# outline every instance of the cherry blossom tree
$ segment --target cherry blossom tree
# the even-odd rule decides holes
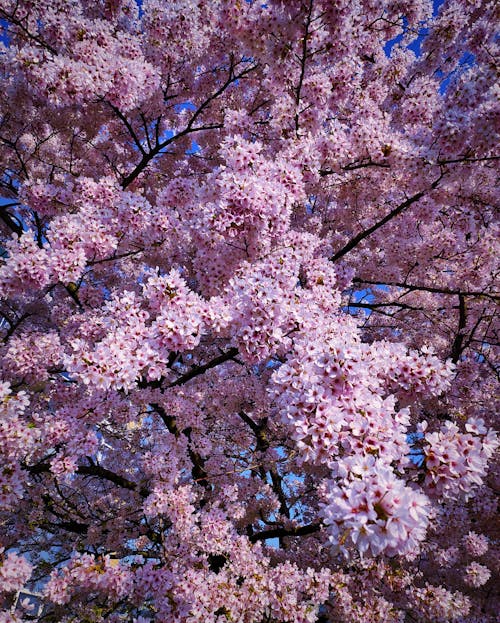
[[[338,0],[235,1],[211,0],[0,0],[2,97],[0,113],[0,455],[0,621],[220,623],[494,623],[499,606],[494,591],[499,557],[494,522],[499,481],[494,465],[497,325],[495,319],[498,226],[494,211],[499,139],[498,77],[496,72],[498,8],[493,0],[398,1]]]

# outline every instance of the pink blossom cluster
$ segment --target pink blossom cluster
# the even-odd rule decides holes
[[[397,477],[390,464],[397,464],[400,470],[409,467],[407,434],[410,423],[409,409],[396,408],[396,396],[386,394],[388,388],[404,392],[407,398],[424,389],[430,393],[439,393],[449,382],[452,369],[424,350],[422,355],[407,352],[387,342],[367,346],[357,340],[355,327],[340,323],[334,316],[329,322],[329,334],[318,335],[317,341],[310,340],[313,332],[308,326],[308,340],[295,339],[294,356],[273,373],[274,393],[284,421],[289,425],[303,461],[312,464],[325,463],[337,479],[325,487],[326,504],[323,513],[331,534],[330,539],[337,549],[347,554],[353,547],[363,554],[376,555],[380,552],[414,554],[425,535],[429,505],[428,499],[415,488],[407,486],[404,479]]]
[[[60,175],[56,183],[45,186],[30,183],[22,190],[22,198],[35,204],[42,214],[54,215],[49,226],[40,239],[40,232],[27,231],[18,239],[13,239],[7,243],[8,261],[0,267],[0,283],[6,295],[20,287],[30,286],[34,291],[53,283],[76,283],[81,280],[88,262],[105,260],[116,251],[125,229],[135,233],[128,240],[127,252],[146,242],[151,243],[151,230],[153,218],[153,208],[145,198],[120,189],[115,180],[103,177],[98,185],[93,179],[83,177],[76,182]],[[93,213],[98,208],[101,212],[101,218],[96,220]],[[72,214],[59,214],[60,210],[68,208]],[[157,232],[159,239],[163,237],[165,231],[161,229]]]
[[[476,487],[482,484],[488,462],[498,446],[497,434],[491,429],[487,429],[482,419],[470,418],[465,425],[466,433],[461,432],[458,426],[453,422],[448,421],[443,423],[439,431],[431,432],[425,432],[425,441],[424,446],[426,475],[425,484],[430,494],[447,497],[452,497],[456,495],[464,495],[469,498]]]
[[[11,339],[3,359],[3,364],[6,370],[15,377],[20,378],[27,384],[42,382],[48,378],[50,368],[56,369],[61,364],[62,350],[59,337],[55,332],[45,332],[30,331],[20,332]],[[29,350],[25,349],[27,344],[30,346]]]
[[[165,357],[172,351],[180,352],[191,349],[198,345],[204,329],[204,321],[210,306],[197,294],[188,288],[178,271],[172,270],[168,275],[160,276],[149,276],[143,287],[143,294],[149,308],[156,316],[149,328],[150,334],[150,343],[155,350]]]
[[[210,302],[204,300],[187,286],[178,271],[173,270],[167,275],[161,276],[150,274],[146,276],[142,286],[145,304],[131,291],[115,294],[95,319],[96,332],[92,336],[91,342],[76,336],[71,343],[73,354],[65,356],[64,361],[67,370],[80,376],[86,383],[101,389],[118,388],[130,389],[143,374],[149,379],[156,379],[168,372],[166,364],[171,351],[181,352],[192,349],[197,346],[207,325],[217,324],[218,315]]]
[[[74,191],[75,185],[74,180],[65,176],[61,180],[57,175],[51,183],[47,183],[34,180],[30,180],[25,182],[20,190],[20,198],[24,204],[32,206],[40,216],[54,216],[65,212],[68,206],[76,204]],[[29,137],[24,134],[21,142],[25,144]],[[34,143],[34,137],[30,138]],[[78,192],[79,197],[83,196]],[[31,145],[34,149],[35,144]]]
[[[63,567],[61,571],[55,569],[45,587],[45,595],[56,604],[66,604],[71,600],[73,592],[84,590],[85,592],[102,591],[112,599],[119,599],[130,593],[133,575],[128,568],[119,564],[115,565],[109,555],[97,557],[89,554],[78,554],[73,556],[69,563]]]
[[[256,141],[251,142],[237,135],[226,140],[221,146],[220,155],[225,164],[220,166],[202,191],[203,210],[200,230],[210,231],[212,236],[219,233],[223,240],[246,250],[253,257],[260,252],[269,250],[270,245],[286,234],[289,228],[291,209],[295,201],[303,200],[303,185],[300,172],[297,168],[283,158],[273,161],[263,154],[263,146]]]
[[[1,432],[0,436],[1,450],[4,459],[15,459],[21,456],[28,451],[33,442],[32,438],[33,434],[32,430],[27,426],[22,418],[30,403],[27,392],[22,390],[15,393],[12,390],[9,383],[2,381],[0,384],[0,424]]]
[[[77,469],[77,463],[79,458],[83,458],[96,455],[99,445],[98,436],[94,430],[76,426],[70,432],[70,436],[64,445],[64,448],[56,453],[49,461],[50,467],[50,471],[55,475],[58,480],[72,475]],[[46,423],[45,430],[51,426]]]
[[[305,460],[328,463],[341,453],[372,454],[387,462],[396,461],[404,466],[408,449],[406,434],[410,422],[408,409],[396,409],[396,396],[386,394],[388,384],[395,392],[401,387],[405,393],[409,386],[401,378],[401,374],[410,375],[414,369],[422,390],[425,385],[428,392],[437,393],[449,383],[450,372],[447,366],[413,353],[409,356],[396,345],[381,343],[368,346],[357,341],[346,343],[346,331],[356,332],[352,326],[343,325],[331,319],[328,338],[318,336],[317,342],[306,340],[296,342],[294,355],[272,375],[283,416],[290,424]]]
[[[70,244],[61,233],[61,237],[54,237],[54,246],[49,245],[46,241],[37,246],[36,237],[33,230],[29,230],[18,239],[7,243],[9,254],[8,260],[0,269],[0,285],[6,296],[20,287],[30,286],[34,292],[50,284],[59,282],[68,283],[78,282],[83,273],[88,259],[85,250],[86,246],[85,241],[80,238],[80,233],[73,232],[73,238]],[[93,235],[89,231],[89,236]],[[79,241],[74,244],[75,240]]]
[[[75,281],[79,280],[63,272],[68,263],[68,259],[70,255],[82,256],[93,261],[105,258],[111,255],[118,245],[118,237],[110,224],[104,220],[96,222],[92,217],[92,211],[96,208],[84,204],[77,213],[70,215],[56,216],[52,219],[50,229],[47,234],[50,244],[51,254],[58,260],[58,266],[53,269],[60,281]]]
[[[315,572],[311,569],[303,571],[288,562],[271,567],[266,559],[258,558],[243,549],[240,555],[235,557],[234,564],[230,560],[224,568],[216,573],[209,570],[201,561],[197,569],[184,570],[182,566],[174,563],[170,569],[156,569],[149,563],[137,571],[138,594],[154,602],[157,616],[170,621],[196,623],[217,623],[224,619],[256,622],[267,616],[293,623],[315,623],[318,612],[318,604],[328,597],[328,572]],[[236,570],[236,565],[243,565],[240,575]],[[158,592],[159,587],[163,588],[163,593]]]
[[[160,515],[165,515],[173,525],[173,530],[182,537],[188,538],[190,533],[193,529],[195,508],[192,490],[189,485],[173,488],[167,484],[163,486],[160,483],[155,486],[151,495],[145,500],[144,509],[146,516],[153,517]]]
[[[0,474],[0,509],[6,511],[19,503],[19,500],[24,496],[25,490],[25,475],[20,467],[17,463],[8,463],[3,465]]]
[[[99,341],[89,344],[85,339],[75,338],[71,345],[73,353],[65,356],[64,363],[69,372],[82,378],[84,382],[103,389],[114,388],[130,388],[135,382],[141,369],[157,362],[157,356],[146,341],[147,331],[145,321],[149,316],[148,312],[141,309],[133,292],[124,292],[120,297],[116,296],[106,304],[107,313],[101,321],[105,331]]]
[[[424,346],[418,351],[407,351],[402,344],[387,343],[378,345],[377,351],[380,356],[384,350],[391,359],[381,373],[386,377],[388,388],[404,397],[413,399],[417,396],[424,394],[438,395],[449,387],[455,368],[454,364],[448,359],[444,362],[435,354],[431,348]]]
[[[458,547],[454,546],[445,549],[441,549],[437,551],[434,557],[436,562],[440,567],[447,568],[454,566],[459,562],[460,556],[460,551]]]
[[[143,601],[152,600],[158,616],[171,621],[188,621],[192,623],[217,623],[221,617],[244,621],[258,621],[267,616],[296,623],[312,623],[316,620],[319,604],[327,598],[330,576],[329,570],[315,571],[311,568],[302,570],[289,562],[271,565],[268,557],[264,556],[260,547],[250,547],[247,540],[235,534],[222,513],[213,509],[200,518],[202,531],[193,526],[191,533],[185,533],[180,543],[176,541],[178,550],[184,554],[183,558],[176,556],[165,567],[158,567],[148,562],[136,570],[136,599]],[[220,567],[213,568],[214,555],[218,557]],[[187,565],[189,557],[195,557],[196,565]],[[176,539],[175,531],[171,536],[172,541]]]
[[[375,573],[365,570],[359,583],[352,574],[340,571],[333,574],[331,588],[333,595],[329,605],[328,614],[332,620],[344,623],[402,623],[404,619],[404,612],[397,608],[377,591],[372,589],[377,585],[376,581],[381,579],[391,582],[395,579],[386,573],[383,567],[374,579]],[[402,572],[399,576],[400,585],[404,585],[406,579]]]
[[[458,592],[447,591],[444,587],[427,584],[422,588],[412,588],[411,601],[415,612],[420,618],[420,620],[426,623],[447,623],[455,621],[465,621],[471,607],[471,603],[469,598]]]
[[[489,541],[487,536],[483,534],[478,534],[475,532],[471,531],[463,538],[463,543],[468,554],[472,556],[481,556],[485,554],[488,550],[489,545]]]
[[[237,534],[229,517],[243,518],[245,506],[234,502],[238,492],[236,486],[225,492],[220,502],[196,511],[192,487],[182,486],[168,492],[167,486],[162,493],[158,486],[145,504],[150,522],[160,515],[170,525],[168,537],[174,552],[164,551],[169,562],[161,567],[149,561],[139,565],[135,573],[134,598],[139,602],[153,603],[157,615],[165,620],[199,622],[209,621],[215,623],[222,616],[244,621],[257,621],[266,616],[299,623],[314,622],[318,611],[318,604],[327,599],[330,575],[329,570],[315,571],[311,568],[302,570],[288,561],[274,565],[259,545],[252,546],[247,538]]]
[[[487,583],[491,576],[491,572],[486,566],[474,561],[469,564],[465,569],[464,576],[464,581],[469,587],[477,588]]]
[[[46,248],[39,248],[32,231],[23,234],[19,239],[13,238],[5,243],[5,248],[8,254],[8,261],[0,266],[0,290],[5,297],[14,294],[18,289],[26,288],[36,290],[49,284],[53,274],[51,263]]]
[[[146,36],[148,56],[156,65],[161,67],[164,73],[182,71],[178,66],[180,59],[191,62],[202,61],[209,39],[208,18],[217,18],[203,3],[195,4],[184,1],[173,4],[165,5],[159,0],[146,0],[145,5],[145,15],[143,23],[144,32]],[[182,22],[182,29],[176,28]],[[216,27],[215,21],[212,27]]]
[[[21,390],[16,393],[12,392],[10,383],[1,381],[0,386],[0,456],[1,460],[0,475],[0,509],[7,509],[18,502],[24,493],[25,476],[20,468],[19,461],[28,458],[35,448],[40,434],[35,428],[25,417],[25,413],[30,403],[27,392]]]
[[[90,94],[95,94],[126,110],[130,110],[149,97],[158,86],[159,78],[157,71],[144,57],[137,41],[130,32],[129,36],[122,31],[116,36],[110,23],[106,19],[92,20],[87,18],[73,5],[71,12],[65,14],[64,29],[60,25],[61,15],[48,4],[43,8],[43,2],[39,9],[46,30],[59,33],[62,37],[57,43],[62,49],[62,55],[52,56],[43,54],[34,46],[25,46],[19,53],[18,61],[26,66],[34,92],[40,97],[45,98],[52,104],[58,106],[87,104]]]
[[[383,552],[389,555],[401,554],[405,555],[417,553],[420,542],[424,539],[428,522],[429,501],[423,494],[407,485],[397,476],[391,468],[372,457],[362,460],[358,458],[341,460],[337,463],[337,478],[325,484],[325,500],[322,513],[329,532],[332,545],[336,550],[348,555],[353,547],[361,553],[375,556]]]
[[[230,280],[223,299],[232,313],[231,327],[237,345],[243,357],[250,363],[256,363],[264,360],[276,352],[283,349],[289,342],[286,335],[294,328],[294,298],[293,291],[298,265],[291,250],[285,248],[273,254],[261,263],[253,266],[243,265],[236,275]]]
[[[20,556],[13,552],[6,554],[4,552],[4,548],[0,548],[0,593],[7,593],[19,590],[29,579],[32,573],[33,566],[28,562],[24,556]]]

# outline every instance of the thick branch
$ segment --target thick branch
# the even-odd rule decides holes
[[[142,497],[146,497],[149,495],[149,491],[144,488],[139,488],[138,484],[103,467],[92,463],[93,464],[78,466],[76,473],[79,475],[94,476],[113,483],[123,488],[133,491],[138,491]],[[50,464],[42,462],[32,466],[23,466],[30,474],[35,475],[50,472]]]
[[[269,448],[269,441],[266,433],[267,423],[267,418],[264,418],[262,422],[258,424],[243,411],[240,411],[238,414],[241,419],[250,427],[254,434],[256,438],[256,450],[262,452],[263,452]]]
[[[145,488],[139,488],[138,484],[132,481],[101,466],[94,464],[79,466],[76,474],[92,476],[107,480],[123,488],[133,491],[138,491],[142,497],[146,497],[149,495],[149,491]]]
[[[121,112],[119,108],[115,106],[108,101],[106,102],[117,116],[122,121],[134,142],[139,150],[143,155],[143,157],[146,156],[146,152],[133,128],[131,124],[128,120],[126,116]],[[149,136],[148,141],[149,143]]]
[[[228,351],[213,359],[205,364],[195,367],[188,372],[177,379],[168,386],[170,388],[184,384],[197,376],[201,375],[208,370],[217,366],[235,357],[238,352],[237,348],[231,347]],[[193,479],[207,489],[211,488],[207,478],[207,473],[204,466],[206,461],[193,448],[189,448],[189,455],[193,465],[192,472]],[[178,437],[182,434],[191,440],[191,429],[187,428],[181,431],[178,426],[175,417],[168,414],[162,406],[157,403],[152,403],[150,406],[161,418],[170,433]]]
[[[207,473],[204,466],[205,464],[205,459],[191,447],[188,450],[189,456],[193,466],[191,472],[193,479],[207,489],[211,488],[207,479]],[[174,435],[177,439],[181,434],[185,435],[191,442],[191,428],[185,428],[184,430],[180,431],[174,416],[167,414],[164,408],[160,405],[156,403],[152,403],[150,406],[161,418],[170,433]]]
[[[177,426],[176,420],[173,416],[169,415],[165,411],[162,406],[156,403],[151,403],[150,405],[153,410],[160,416],[168,431],[176,437],[180,436],[181,432]]]
[[[206,372],[206,371],[234,358],[238,353],[238,349],[232,346],[228,351],[213,359],[207,363],[193,368],[187,373],[183,375],[171,383],[168,387],[173,387],[185,384],[190,380]]]
[[[259,425],[242,410],[238,414],[241,419],[251,428],[256,438],[256,451],[265,452],[269,447],[269,440],[266,432],[268,419],[265,417]],[[272,487],[278,498],[280,503],[280,513],[288,518],[290,517],[290,513],[287,502],[286,496],[282,486],[282,477],[274,466],[270,468],[269,473],[271,477]],[[264,469],[261,476],[265,479],[266,474]]]
[[[272,467],[269,471],[271,476],[273,490],[276,494],[280,503],[280,513],[286,517],[290,519],[290,512],[288,507],[288,503],[282,484],[282,479],[276,468]]]
[[[16,217],[12,216],[8,211],[7,213],[7,208],[17,206],[20,204],[18,203],[10,203],[8,204],[0,205],[0,218],[7,226],[7,227],[19,237],[23,234],[23,230],[22,226]]]
[[[66,520],[63,514],[56,510],[54,502],[48,494],[43,494],[41,498],[47,511],[62,521],[56,524],[49,523],[47,526],[42,526],[53,532],[54,527],[59,528],[78,534],[86,534],[88,530],[89,526],[86,524],[81,523],[73,519]]]
[[[344,166],[340,167],[342,171],[353,171],[358,169],[372,167],[385,168],[390,169],[390,164],[383,162],[375,162],[371,160],[364,162],[356,162],[350,163]],[[323,177],[334,174],[337,172],[329,169],[320,169],[318,173]]]
[[[6,343],[16,330],[22,323],[23,321],[31,316],[31,314],[27,313],[22,314],[18,319],[14,320],[8,317],[4,312],[0,312],[1,316],[8,322],[9,326],[8,330],[3,338],[3,342]]]
[[[464,332],[466,325],[467,318],[466,311],[465,298],[463,294],[459,294],[459,318],[457,332],[452,346],[450,355],[453,362],[457,363],[459,359],[464,347],[463,343],[465,337]]]
[[[425,195],[427,191],[423,190],[410,197],[405,201],[392,210],[384,217],[373,225],[360,233],[353,238],[341,249],[334,254],[330,259],[333,263],[345,255],[357,246],[361,242],[388,222],[401,213],[413,204],[417,202]],[[440,181],[441,177],[440,177],[431,185],[431,189],[435,189]]]
[[[440,165],[443,165],[459,163],[469,163],[480,162],[495,161],[500,159],[500,156],[478,157],[478,158],[463,156],[464,157],[459,157],[455,159],[440,159],[436,162]]]
[[[481,291],[464,291],[447,288],[441,288],[433,286],[428,286],[420,284],[410,284],[403,282],[388,282],[368,280],[355,277],[352,281],[355,283],[380,286],[396,287],[408,290],[409,291],[422,291],[439,294],[452,295],[454,296],[459,295],[473,297],[484,297],[496,302],[500,299],[500,294]]]
[[[421,311],[420,308],[396,301],[390,302],[369,303],[357,302],[350,302],[344,307],[349,308],[353,307],[356,308],[368,309],[374,311],[380,308],[389,308],[396,307],[402,309],[416,311]]]
[[[320,523],[314,523],[304,526],[289,528],[277,528],[256,533],[249,536],[250,541],[254,543],[258,541],[265,540],[273,538],[294,537],[309,535],[319,531],[322,526]]]

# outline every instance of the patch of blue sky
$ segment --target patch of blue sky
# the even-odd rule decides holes
[[[168,129],[169,130],[166,130],[161,134],[159,138],[159,142],[161,143],[172,138],[175,134],[176,133],[172,130]]]
[[[391,56],[392,49],[395,45],[400,43],[403,39],[404,33],[400,33],[398,36],[386,42],[384,46],[384,52],[388,58]]]
[[[440,93],[444,94],[451,83],[456,76],[474,65],[475,61],[475,56],[469,52],[465,52],[462,56],[459,61],[456,69],[452,72],[446,75],[444,72],[440,71],[436,72],[436,74],[442,81],[440,85]]]
[[[9,214],[17,224],[21,227],[23,231],[27,231],[28,228],[23,220],[20,216],[17,209],[17,208],[21,206],[19,202],[8,198],[0,197],[0,208],[9,208]],[[0,255],[2,255],[2,247],[0,247]]]
[[[316,195],[310,195],[305,205],[306,213],[309,215],[313,214],[317,198]]]
[[[10,38],[8,34],[8,23],[5,19],[0,19],[0,42],[7,46],[9,46],[10,42]]]
[[[185,110],[196,111],[197,107],[191,102],[190,101],[186,101],[178,104],[175,104],[174,108],[176,112],[181,112]]]
[[[187,150],[185,151],[186,155],[191,155],[199,153],[201,150],[201,146],[194,140],[192,140],[191,145],[191,147]]]
[[[444,4],[445,0],[434,0],[433,3],[433,17],[434,17],[438,14],[440,7]]]
[[[419,31],[417,36],[406,47],[414,52],[418,58],[421,54],[421,45],[425,38],[429,33],[429,28],[422,27]],[[408,22],[405,16],[403,18],[403,32],[387,42],[384,47],[384,51],[386,56],[390,57],[394,46],[401,43],[408,29]]]
[[[413,51],[414,51],[418,58],[421,53],[421,46],[424,39],[429,33],[429,29],[424,27],[419,32],[417,36],[407,47]],[[394,46],[402,41],[405,33],[401,33],[396,37],[390,40],[385,44],[384,49],[385,54],[389,57]],[[433,17],[436,17],[439,11],[440,7],[444,4],[445,0],[433,0]],[[403,28],[405,32],[408,26],[408,20],[403,16]]]
[[[475,56],[469,52],[465,52],[459,60],[457,67],[454,71],[447,74],[439,69],[435,74],[441,81],[439,91],[442,96],[444,94],[455,76],[468,68],[473,66],[475,62]],[[408,49],[413,51],[419,58],[422,53],[421,47],[429,33],[429,27],[422,26],[417,35],[407,46]],[[394,47],[402,42],[407,31],[408,25],[407,19],[403,16],[403,32],[396,37],[386,42],[384,46],[384,51],[387,57],[390,57]],[[433,5],[433,17],[437,16],[442,5],[444,4],[445,0],[434,0]]]
[[[357,316],[362,308],[364,314],[368,316],[372,313],[370,309],[358,307],[356,304],[361,303],[372,303],[376,301],[376,297],[372,292],[371,288],[355,290],[350,294],[351,300],[351,304],[343,307],[343,311]]]
[[[407,441],[410,447],[409,455],[410,461],[418,467],[422,467],[425,459],[425,455],[422,449],[419,445],[419,443],[424,437],[424,433],[416,431],[418,432],[409,433],[407,436]]]

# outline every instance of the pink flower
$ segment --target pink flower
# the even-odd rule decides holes
[[[465,569],[464,582],[468,585],[474,588],[479,587],[483,585],[488,581],[491,576],[491,572],[487,567],[476,562],[471,562]]]
[[[3,553],[3,548],[0,548],[0,593],[3,592],[7,593],[19,590],[27,581],[31,575],[33,567],[25,558],[12,552],[5,556]]]

